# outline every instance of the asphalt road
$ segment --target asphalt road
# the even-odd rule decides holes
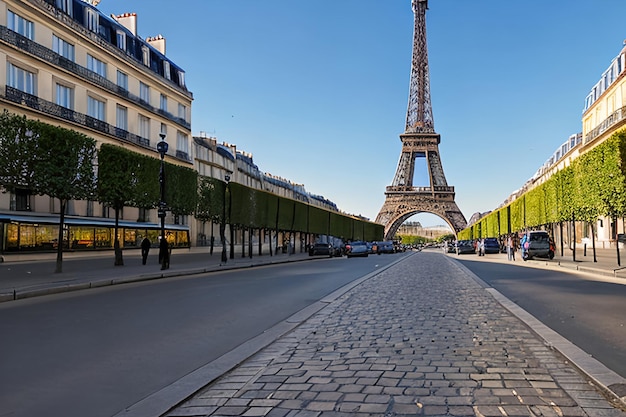
[[[71,417],[108,417],[148,396],[218,357],[346,284],[396,259],[397,254],[363,258],[337,258],[285,264],[117,286],[36,298],[0,304],[0,415],[23,416],[45,415]]]
[[[582,275],[543,269],[524,267],[505,264],[473,261],[459,257],[459,261],[491,286],[567,339],[620,375],[626,378],[626,285],[592,280]]]

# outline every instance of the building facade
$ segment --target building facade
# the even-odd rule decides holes
[[[129,13],[107,17],[89,2],[77,0],[0,0],[0,104],[11,113],[80,132],[95,139],[98,147],[104,143],[117,145],[139,153],[157,158],[156,145],[163,133],[170,146],[166,161],[192,168],[191,108],[193,97],[185,83],[185,72],[165,56],[165,39],[161,36],[143,39],[136,34],[137,15]],[[58,232],[59,203],[49,197],[32,195],[27,189],[0,194],[0,222],[3,251],[39,250],[51,247]],[[113,210],[95,201],[74,201],[68,204],[66,239],[68,248],[108,248],[113,246]],[[146,234],[156,243],[159,225],[156,211],[125,207],[122,214],[122,241],[124,247],[134,247]],[[173,245],[188,246],[190,232],[189,219],[167,218],[168,239]]]
[[[582,132],[571,136],[557,148],[551,156],[521,188],[513,192],[498,208],[505,207],[526,192],[548,180],[555,173],[567,167],[578,157],[609,138],[615,133],[625,128],[626,122],[626,47],[624,47],[612,61],[585,98],[582,119]],[[598,219],[594,228],[597,235],[593,236],[598,246],[607,248],[615,245],[617,234],[626,234],[626,225],[623,218],[615,220],[606,217]],[[564,240],[571,243],[575,236],[578,243],[584,243],[586,238],[591,238],[588,224],[581,222],[576,222],[574,226],[567,224],[564,233]],[[478,215],[471,224],[476,223],[482,216]]]

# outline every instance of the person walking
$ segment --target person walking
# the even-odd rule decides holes
[[[510,262],[513,258],[513,240],[512,235],[508,235],[510,236],[507,236],[506,246],[507,254],[507,258]]]
[[[514,233],[510,236],[511,240],[511,260],[515,261],[515,254],[517,246],[517,237]]]
[[[142,240],[141,244],[142,264],[146,266],[147,259],[151,245],[151,241],[146,237]]]

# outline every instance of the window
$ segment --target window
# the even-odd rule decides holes
[[[140,82],[140,99],[145,102],[149,104],[150,102],[150,89],[148,85],[142,82]]]
[[[125,51],[126,49],[126,34],[125,32],[121,30],[117,30],[116,35],[117,47]]]
[[[87,55],[87,68],[92,71],[100,75],[101,76],[106,78],[107,68],[107,64],[102,61],[88,54]]]
[[[181,71],[179,71],[178,74],[179,78],[178,82],[179,86],[184,87],[185,87],[185,73]]]
[[[67,42],[53,34],[53,51],[67,59],[73,62],[75,59],[75,49],[73,44]]]
[[[163,123],[161,123],[160,132],[160,134],[162,134],[166,136],[167,136],[167,125]]]
[[[128,131],[128,109],[125,107],[118,104],[116,108],[116,127],[123,130]]]
[[[139,136],[143,138],[149,138],[150,136],[150,120],[147,116],[139,115],[138,123],[139,127]]]
[[[23,92],[33,95],[37,95],[36,88],[36,78],[35,74],[29,71],[23,69],[14,65],[10,62],[7,62],[7,85],[11,87],[15,88]]]
[[[145,45],[143,45],[142,48],[142,61],[144,65],[150,67],[150,53],[149,48]]]
[[[73,16],[72,0],[56,0],[56,7],[62,11],[66,14]]]
[[[187,109],[185,105],[179,103],[178,106],[178,117],[184,120],[188,119],[187,118]]]
[[[117,73],[117,85],[125,90],[128,90],[128,75],[118,70]]]
[[[56,104],[63,107],[70,109],[74,109],[74,92],[73,88],[57,83],[56,86]]]
[[[163,94],[161,94],[160,97],[160,110],[167,112],[168,105],[167,96]]]
[[[92,9],[88,7],[85,7],[86,18],[85,20],[87,29],[94,32],[98,32],[99,28],[99,15],[97,11]]]
[[[164,60],[163,63],[163,70],[164,78],[171,80],[171,73],[170,62],[166,60]]]
[[[186,154],[190,153],[187,151],[189,150],[188,145],[188,139],[187,135],[179,131],[178,133],[177,131],[177,151],[183,152]]]
[[[26,37],[29,39],[34,40],[34,23],[9,10],[7,12],[7,26],[9,29]]]
[[[21,211],[31,211],[31,197],[30,199],[31,194],[29,190],[16,188],[14,192],[11,193],[10,200],[11,198],[10,205],[12,210]]]
[[[95,98],[91,96],[88,96],[88,102],[87,115],[96,119],[103,121],[105,121],[105,102]]]

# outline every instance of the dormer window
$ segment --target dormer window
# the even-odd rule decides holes
[[[116,34],[116,38],[117,46],[120,50],[126,51],[126,34],[125,32],[121,30],[117,30]]]
[[[56,7],[64,13],[70,16],[73,16],[72,0],[56,0]]]
[[[99,16],[98,12],[86,6],[85,11],[86,15],[86,19],[85,20],[87,29],[94,32],[98,32],[99,30]]]
[[[163,63],[163,74],[165,79],[171,80],[171,75],[170,70],[171,72],[170,66],[170,62],[166,60],[164,60]]]
[[[145,66],[150,67],[150,54],[149,49],[147,46],[143,45],[142,48],[142,61]]]

